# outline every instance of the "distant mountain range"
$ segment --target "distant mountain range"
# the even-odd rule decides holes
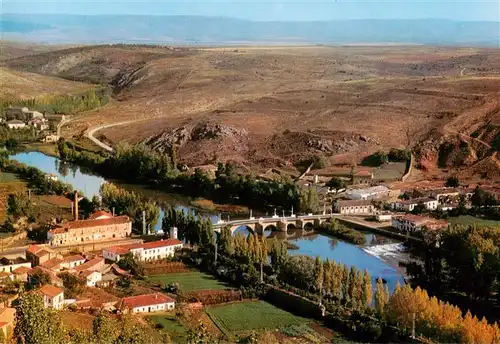
[[[309,22],[259,22],[219,17],[179,16],[127,16],[36,15],[3,14],[1,18],[1,22],[4,39],[20,39],[39,42],[52,43],[152,43],[198,45],[229,44],[295,44],[310,43],[317,44],[382,43],[446,45],[467,45],[500,47],[500,22],[478,22],[427,19],[417,20],[356,20]]]

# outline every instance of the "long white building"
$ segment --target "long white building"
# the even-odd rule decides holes
[[[117,262],[124,256],[129,253],[131,253],[140,261],[150,261],[164,259],[173,256],[176,250],[181,249],[183,246],[182,242],[176,239],[170,239],[166,240],[162,240],[153,242],[116,246],[103,249],[103,258],[116,262]]]

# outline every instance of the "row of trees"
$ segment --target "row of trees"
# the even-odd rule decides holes
[[[102,204],[113,210],[118,215],[127,215],[133,220],[133,228],[140,233],[142,233],[143,227],[143,212],[145,212],[146,232],[152,232],[158,220],[161,211],[155,202],[145,199],[136,193],[119,188],[110,183],[106,183],[101,186],[100,191],[102,202]]]
[[[164,216],[162,222],[162,228],[166,229],[177,226],[180,239],[186,241],[192,245],[196,245],[204,247],[210,246],[214,240],[214,233],[210,219],[199,219],[191,212],[186,212],[182,210],[171,207],[164,211]]]
[[[181,173],[177,168],[176,156],[174,149],[169,155],[157,153],[144,145],[138,145],[134,146],[122,145],[117,148],[114,155],[102,155],[82,150],[69,142],[59,141],[58,148],[61,159],[83,165],[93,169],[104,175],[131,182],[158,186],[165,191],[182,193],[187,195],[204,197],[219,202],[227,202],[242,203],[257,208],[274,205],[280,205],[288,210],[292,207],[298,210],[300,205],[300,192],[298,188],[291,180],[275,181],[268,181],[260,180],[250,175],[237,175],[234,165],[219,163],[214,178],[204,173],[201,169],[197,169],[191,174]]]
[[[478,300],[492,300],[496,295],[496,301],[500,305],[500,231],[496,228],[483,227],[475,225],[463,226],[457,225],[441,231],[438,235],[432,232],[428,232],[424,234],[425,244],[413,248],[412,253],[424,261],[423,265],[413,263],[407,264],[407,270],[414,283],[423,286],[434,294],[441,295],[451,292],[463,293],[468,296],[471,302]]]
[[[361,314],[365,314],[360,326],[365,322],[370,328],[371,340],[381,339],[384,331],[389,331],[393,328],[405,336],[411,335],[413,330],[418,334],[438,341],[468,343],[497,343],[500,339],[497,324],[488,324],[485,319],[480,321],[469,313],[463,317],[459,308],[443,302],[434,297],[429,297],[426,291],[419,288],[412,289],[408,284],[401,288],[398,284],[393,294],[389,295],[388,286],[378,279],[374,290],[371,277],[367,271],[361,272],[354,267],[350,267],[328,260],[324,261],[305,256],[288,256],[286,244],[275,239],[270,241],[251,234],[246,238],[240,235],[232,236],[229,228],[223,228],[217,241],[218,257],[216,264],[220,275],[238,284],[244,291],[267,282],[298,293],[323,304],[330,312],[354,319]],[[203,255],[210,265],[214,263],[214,245],[211,243],[205,248],[212,253]],[[462,245],[479,240],[471,236]],[[462,265],[464,261],[456,262],[455,266]],[[485,260],[489,260],[490,256],[483,256]],[[260,277],[257,270],[260,266]],[[476,262],[481,260],[476,257]]]
[[[77,113],[94,109],[105,105],[109,102],[111,93],[107,87],[97,87],[75,95],[50,95],[20,100],[19,99],[5,100],[1,101],[0,106],[0,110],[5,111],[9,106],[16,107],[27,107],[31,110],[35,110],[43,112],[72,115]]]

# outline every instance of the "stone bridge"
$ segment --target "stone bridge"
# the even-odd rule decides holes
[[[309,215],[299,216],[293,215],[285,217],[275,215],[271,217],[263,217],[257,218],[251,217],[248,219],[229,221],[220,220],[213,225],[214,231],[220,232],[222,228],[229,226],[233,234],[238,227],[245,227],[255,233],[259,234],[263,234],[265,230],[270,229],[285,232],[291,227],[298,229],[303,229],[308,225],[315,227],[319,227],[324,222],[331,219],[336,215],[341,215],[339,214],[323,214],[319,215]]]

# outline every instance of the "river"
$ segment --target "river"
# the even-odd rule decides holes
[[[387,281],[390,290],[393,290],[398,281],[404,282],[401,272],[397,267],[397,261],[407,259],[401,251],[401,243],[383,236],[366,233],[367,245],[362,247],[321,234],[309,233],[309,235],[287,239],[299,248],[289,250],[290,255],[305,255],[333,260],[368,271],[374,279],[380,277]],[[100,186],[108,180],[77,166],[63,162],[56,158],[38,152],[17,153],[9,158],[37,168],[46,173],[54,174],[62,181],[70,184],[76,189],[82,192],[87,197],[98,195]],[[171,197],[173,205],[185,211],[195,211],[195,209],[189,206],[189,202],[181,203],[178,197]],[[154,230],[160,229],[163,216],[163,211],[160,206],[160,217]],[[204,215],[208,216],[215,222],[218,218],[217,214],[203,212]],[[241,228],[237,230],[243,234],[249,233],[245,228]],[[134,191],[141,192],[141,187],[134,186]],[[162,194],[162,199],[169,199],[168,195]],[[266,231],[266,236],[271,233]],[[146,194],[151,192],[143,192]]]

